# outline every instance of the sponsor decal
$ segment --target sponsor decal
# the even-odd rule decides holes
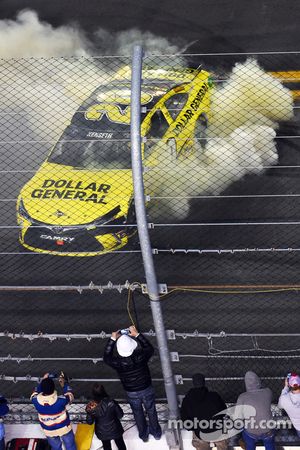
[[[130,125],[130,106],[128,106],[121,108],[119,105],[107,103],[101,103],[97,104],[92,104],[84,114],[86,120],[97,121],[101,120],[103,116],[106,116],[108,120],[114,123],[118,123]]]
[[[101,132],[89,132],[87,133],[87,137],[89,137],[103,139],[111,139],[113,137],[113,133],[105,132],[99,133]]]
[[[42,239],[55,241],[59,241],[71,243],[75,238],[73,237],[56,236],[47,235],[43,234],[44,235],[40,235],[41,240]]]
[[[208,90],[209,86],[205,81],[202,86],[193,100],[192,100],[184,114],[176,124],[174,131],[175,135],[178,136],[178,135],[186,126],[190,120],[198,110],[201,103]]]
[[[77,181],[62,179],[56,180],[50,179],[46,179],[40,188],[34,189],[31,193],[31,198],[48,199],[66,199],[70,200],[77,199],[81,201],[105,204],[108,204],[105,200],[107,194],[111,187],[111,185],[102,183]]]

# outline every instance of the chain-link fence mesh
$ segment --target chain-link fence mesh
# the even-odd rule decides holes
[[[141,277],[139,250],[137,246],[130,153],[130,73],[118,73],[131,62],[128,58],[108,58],[102,58],[6,60],[0,63],[0,75],[3,91],[0,124],[2,151],[0,165],[3,186],[1,198],[2,214],[0,252],[3,258],[2,285],[56,285],[87,284],[96,276],[98,284],[106,284],[117,270],[124,266],[122,281]],[[101,254],[102,260],[90,258]],[[79,257],[85,257],[84,263]]]
[[[285,373],[298,368],[297,291],[267,292],[267,285],[298,285],[299,259],[298,231],[299,227],[299,86],[299,54],[227,55],[146,56],[143,63],[142,108],[141,127],[145,190],[151,237],[158,280],[173,292],[162,298],[164,318],[168,334],[178,394],[183,395],[191,385],[191,375],[200,370],[208,377],[208,386],[219,391],[227,402],[234,402],[242,389],[245,370],[254,369],[273,390],[275,402]],[[71,376],[77,398],[88,398],[93,380],[102,380],[111,394],[124,401],[124,393],[116,375],[102,360],[104,345],[112,330],[126,327],[132,319],[157,347],[148,298],[137,284],[134,291],[128,290],[131,284],[145,282],[135,222],[130,153],[130,58],[102,58],[9,60],[0,62],[0,76],[2,85],[0,170],[2,177],[0,251],[2,261],[0,303],[2,318],[0,366],[1,390],[10,398],[28,398],[37,378],[45,372],[63,370]],[[157,351],[150,366],[159,402],[166,399]],[[253,287],[246,295],[237,293],[237,285]],[[219,294],[211,294],[212,286],[218,287]]]

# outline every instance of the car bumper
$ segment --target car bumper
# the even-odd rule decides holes
[[[61,256],[67,256],[80,257],[101,255],[119,250],[128,244],[129,238],[135,234],[136,230],[133,230],[132,227],[126,227],[125,230],[119,230],[114,233],[109,232],[105,234],[105,229],[97,230],[76,230],[58,234],[47,227],[37,226],[30,226],[21,229],[19,239],[21,244],[26,248],[31,251],[39,253]]]

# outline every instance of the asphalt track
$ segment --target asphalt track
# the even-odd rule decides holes
[[[56,26],[76,21],[90,34],[100,26],[114,32],[134,27],[186,43],[192,43],[185,52],[194,53],[297,51],[300,4],[290,0],[252,1],[250,5],[240,1],[191,1],[183,3],[176,0],[160,2],[115,1],[102,3],[92,0],[88,3],[71,1],[44,3],[37,1],[5,0],[0,4],[0,18],[13,18],[17,10],[29,7],[40,12],[40,17]],[[179,291],[166,297],[163,305],[166,327],[180,333],[192,333],[195,329],[202,333],[297,333],[299,313],[298,291],[256,294],[215,294]],[[82,292],[0,292],[2,332],[35,334],[39,332],[55,334],[97,334],[126,326],[129,321],[127,309],[127,292],[86,290]],[[124,284],[126,280],[143,283],[145,278],[140,253],[124,253],[84,259],[51,257],[47,255],[23,254],[17,243],[17,229],[0,231],[1,261],[0,285],[5,286],[83,286],[91,284],[105,285],[110,281],[115,284]],[[170,286],[223,285],[299,285],[299,252],[250,252],[226,254],[202,254],[178,253],[157,253],[155,261],[159,282]],[[213,380],[210,384],[224,394],[226,401],[234,401],[243,388],[240,379],[247,369],[253,368],[263,377],[281,377],[299,366],[298,338],[264,338],[260,346],[250,338],[225,338],[214,343],[219,350],[237,350],[242,359],[223,358],[199,358],[208,354],[208,338],[180,338],[170,341],[170,349],[182,355],[179,362],[174,362],[174,372],[188,378],[198,369],[211,378],[240,378],[223,382]],[[115,374],[96,359],[101,357],[105,338],[48,340],[1,337],[0,373],[10,376],[38,376],[47,371],[65,370],[75,379],[116,378]],[[166,249],[207,248],[299,248],[299,224],[276,226],[213,227],[200,229],[196,226],[154,228],[151,234],[153,248]],[[275,198],[209,199],[194,200],[188,222],[197,222],[201,210],[201,222],[299,221],[300,206],[298,197]],[[270,169],[263,175],[249,175],[226,189],[226,195],[257,194],[299,194],[299,168]],[[131,310],[139,329],[149,332],[153,326],[148,299],[136,292]],[[300,55],[283,54],[276,57],[258,56],[265,69],[275,71],[300,69]],[[281,166],[300,166],[299,144],[296,138],[285,138],[277,142]],[[33,382],[16,382],[1,380],[1,391],[13,397],[28,396]],[[241,56],[235,55],[230,58],[209,57],[206,62],[217,69],[228,70]],[[151,366],[158,397],[164,397],[159,360],[156,354]],[[299,135],[299,117],[297,108],[294,121],[281,125],[277,135]],[[12,186],[8,176],[2,176],[3,193],[14,196],[26,179],[20,177]],[[91,383],[74,381],[77,395],[88,395]],[[5,220],[14,216],[14,206],[3,203],[2,225],[6,225]],[[123,393],[119,383],[107,381],[109,391],[122,399]],[[279,380],[266,380],[273,389],[275,400],[281,384]],[[189,387],[189,380],[178,386],[178,393],[184,393]],[[6,161],[11,155],[1,154],[1,167],[5,168]],[[63,358],[89,358],[89,361],[68,361]],[[268,356],[269,359],[246,359],[245,356]],[[23,362],[11,360],[10,356],[29,359]],[[6,252],[18,254],[2,255]],[[283,358],[269,358],[275,355]]]

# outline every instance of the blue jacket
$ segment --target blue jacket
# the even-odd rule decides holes
[[[63,436],[72,430],[68,413],[66,409],[66,405],[72,402],[74,398],[71,387],[66,383],[63,389],[63,395],[59,396],[56,391],[49,395],[42,395],[40,384],[39,384],[31,396],[31,400],[37,410],[40,424],[46,436],[52,437],[55,436]]]

